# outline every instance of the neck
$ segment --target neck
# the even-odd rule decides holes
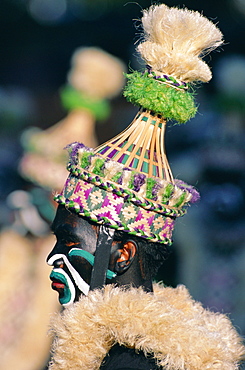
[[[133,287],[137,288],[141,287],[144,291],[149,292],[153,292],[153,286],[152,281],[151,279],[147,280],[139,279],[129,279],[124,275],[120,276],[118,276],[114,281],[115,284],[119,286],[129,287],[133,286]]]

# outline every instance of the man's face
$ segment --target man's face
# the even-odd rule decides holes
[[[87,221],[75,214],[70,212],[63,206],[59,206],[57,210],[56,216],[52,225],[52,229],[57,239],[57,241],[53,249],[47,258],[47,263],[54,267],[50,275],[50,279],[52,280],[52,289],[58,291],[59,295],[59,301],[63,306],[67,306],[78,300],[80,295],[88,293],[92,269],[91,259],[95,253],[97,240],[97,229]]]

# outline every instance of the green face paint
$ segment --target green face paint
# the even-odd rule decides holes
[[[86,251],[79,248],[74,248],[69,251],[68,255],[60,254],[56,254],[49,258],[49,264],[53,265],[55,261],[62,258],[68,272],[67,272],[62,268],[54,268],[50,275],[50,278],[53,282],[51,287],[59,292],[59,300],[60,304],[66,307],[75,301],[77,289],[85,295],[87,295],[89,290],[90,286],[82,277],[76,267],[79,268],[79,262],[83,268],[83,261],[79,261],[79,257],[85,260],[92,266],[94,265],[95,257],[90,253]],[[107,279],[112,279],[117,275],[113,271],[107,270],[106,275]]]
[[[74,248],[70,250],[68,254],[68,258],[77,257],[81,257],[87,260],[92,266],[94,265],[94,261],[95,257],[90,253],[84,250],[78,248]],[[110,279],[114,278],[116,275],[116,273],[108,269],[106,275],[107,278]]]
[[[64,272],[61,273],[59,269],[59,273],[55,268],[51,273],[50,276],[51,281],[52,279],[52,278],[59,281],[64,284],[63,295],[61,296],[59,296],[59,300],[62,305],[66,305],[70,303],[74,300],[75,295],[75,291],[72,283],[70,279],[66,273]]]

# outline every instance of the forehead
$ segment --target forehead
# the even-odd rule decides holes
[[[68,210],[63,206],[59,205],[57,209],[55,218],[52,224],[51,228],[54,233],[57,237],[62,236],[60,237],[70,236],[68,237],[78,238],[80,242],[82,242],[85,244],[90,244],[95,242],[97,238],[96,229],[91,223],[82,217]]]

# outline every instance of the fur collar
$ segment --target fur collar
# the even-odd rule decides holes
[[[80,369],[93,370],[99,369],[102,361],[109,349],[116,343],[132,348],[142,350],[146,353],[153,353],[159,364],[163,366],[168,370],[203,370],[207,369],[232,370],[238,369],[238,362],[245,353],[241,340],[228,318],[222,314],[216,314],[204,309],[201,304],[192,300],[184,286],[180,286],[176,288],[165,288],[159,285],[154,286],[154,295],[147,293],[140,289],[133,288],[126,290],[107,285],[104,290],[91,291],[87,297],[82,297],[80,301],[68,308],[54,319],[53,330],[57,337],[53,346],[54,355],[49,370],[76,370]]]

